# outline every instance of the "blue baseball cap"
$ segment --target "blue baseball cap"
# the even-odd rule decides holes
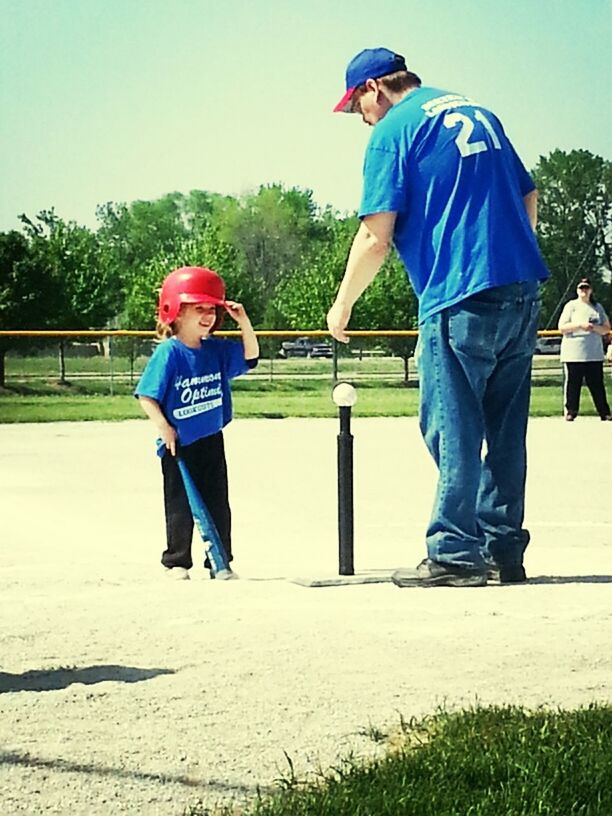
[[[349,63],[346,70],[346,92],[339,102],[334,108],[333,112],[351,112],[351,102],[354,91],[369,79],[376,79],[400,71],[406,71],[407,69],[404,57],[388,49],[380,47],[381,48],[366,49],[357,54]]]

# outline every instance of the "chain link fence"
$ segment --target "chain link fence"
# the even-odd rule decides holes
[[[0,333],[0,341],[6,350],[4,357],[4,387],[26,387],[33,390],[48,383],[70,386],[77,384],[85,391],[110,394],[127,393],[132,391],[156,344],[155,333],[122,331],[106,332],[4,332]],[[305,330],[301,331],[257,331],[261,353],[259,366],[248,376],[251,381],[300,380],[321,380],[334,381],[341,379],[363,382],[403,384],[408,387],[419,385],[414,356],[418,331],[354,331],[348,333],[351,339],[348,345],[337,343],[325,331]],[[560,384],[563,374],[559,356],[560,333],[556,331],[542,331],[539,338],[533,365],[533,384]],[[220,332],[219,336],[235,338],[240,336],[239,332]]]

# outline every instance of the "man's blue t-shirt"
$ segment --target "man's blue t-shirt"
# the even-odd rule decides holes
[[[482,290],[522,281],[546,280],[548,275],[524,206],[523,197],[534,189],[533,183],[495,115],[467,97],[423,86],[411,92],[375,126],[365,154],[363,195],[359,213],[360,217],[385,212],[397,212],[394,241],[419,301],[419,322],[444,309]]]
[[[230,380],[249,371],[249,366],[245,360],[243,343],[212,337],[202,340],[200,348],[192,349],[174,337],[160,343],[155,350],[142,375],[135,390],[135,396],[149,397],[158,403],[167,420],[176,429],[180,445],[188,445],[203,437],[215,434],[232,420],[232,409]],[[158,454],[163,455],[165,448],[162,441],[158,439]]]

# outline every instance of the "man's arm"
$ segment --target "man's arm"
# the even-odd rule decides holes
[[[392,242],[396,213],[388,212],[367,216],[363,219],[353,241],[347,262],[345,273],[334,302],[327,315],[327,322],[330,333],[338,341],[348,344],[348,338],[345,333],[350,317],[353,305],[373,280],[383,263]]]
[[[536,189],[535,189],[523,196],[524,205],[533,231],[536,232],[537,220],[537,205],[538,193]]]

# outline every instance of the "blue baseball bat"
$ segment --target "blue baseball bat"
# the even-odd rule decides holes
[[[226,552],[213,520],[203,499],[194,482],[185,462],[177,456],[177,461],[181,474],[194,522],[204,543],[206,554],[211,564],[213,572],[219,578],[235,577],[235,573],[231,570]]]

